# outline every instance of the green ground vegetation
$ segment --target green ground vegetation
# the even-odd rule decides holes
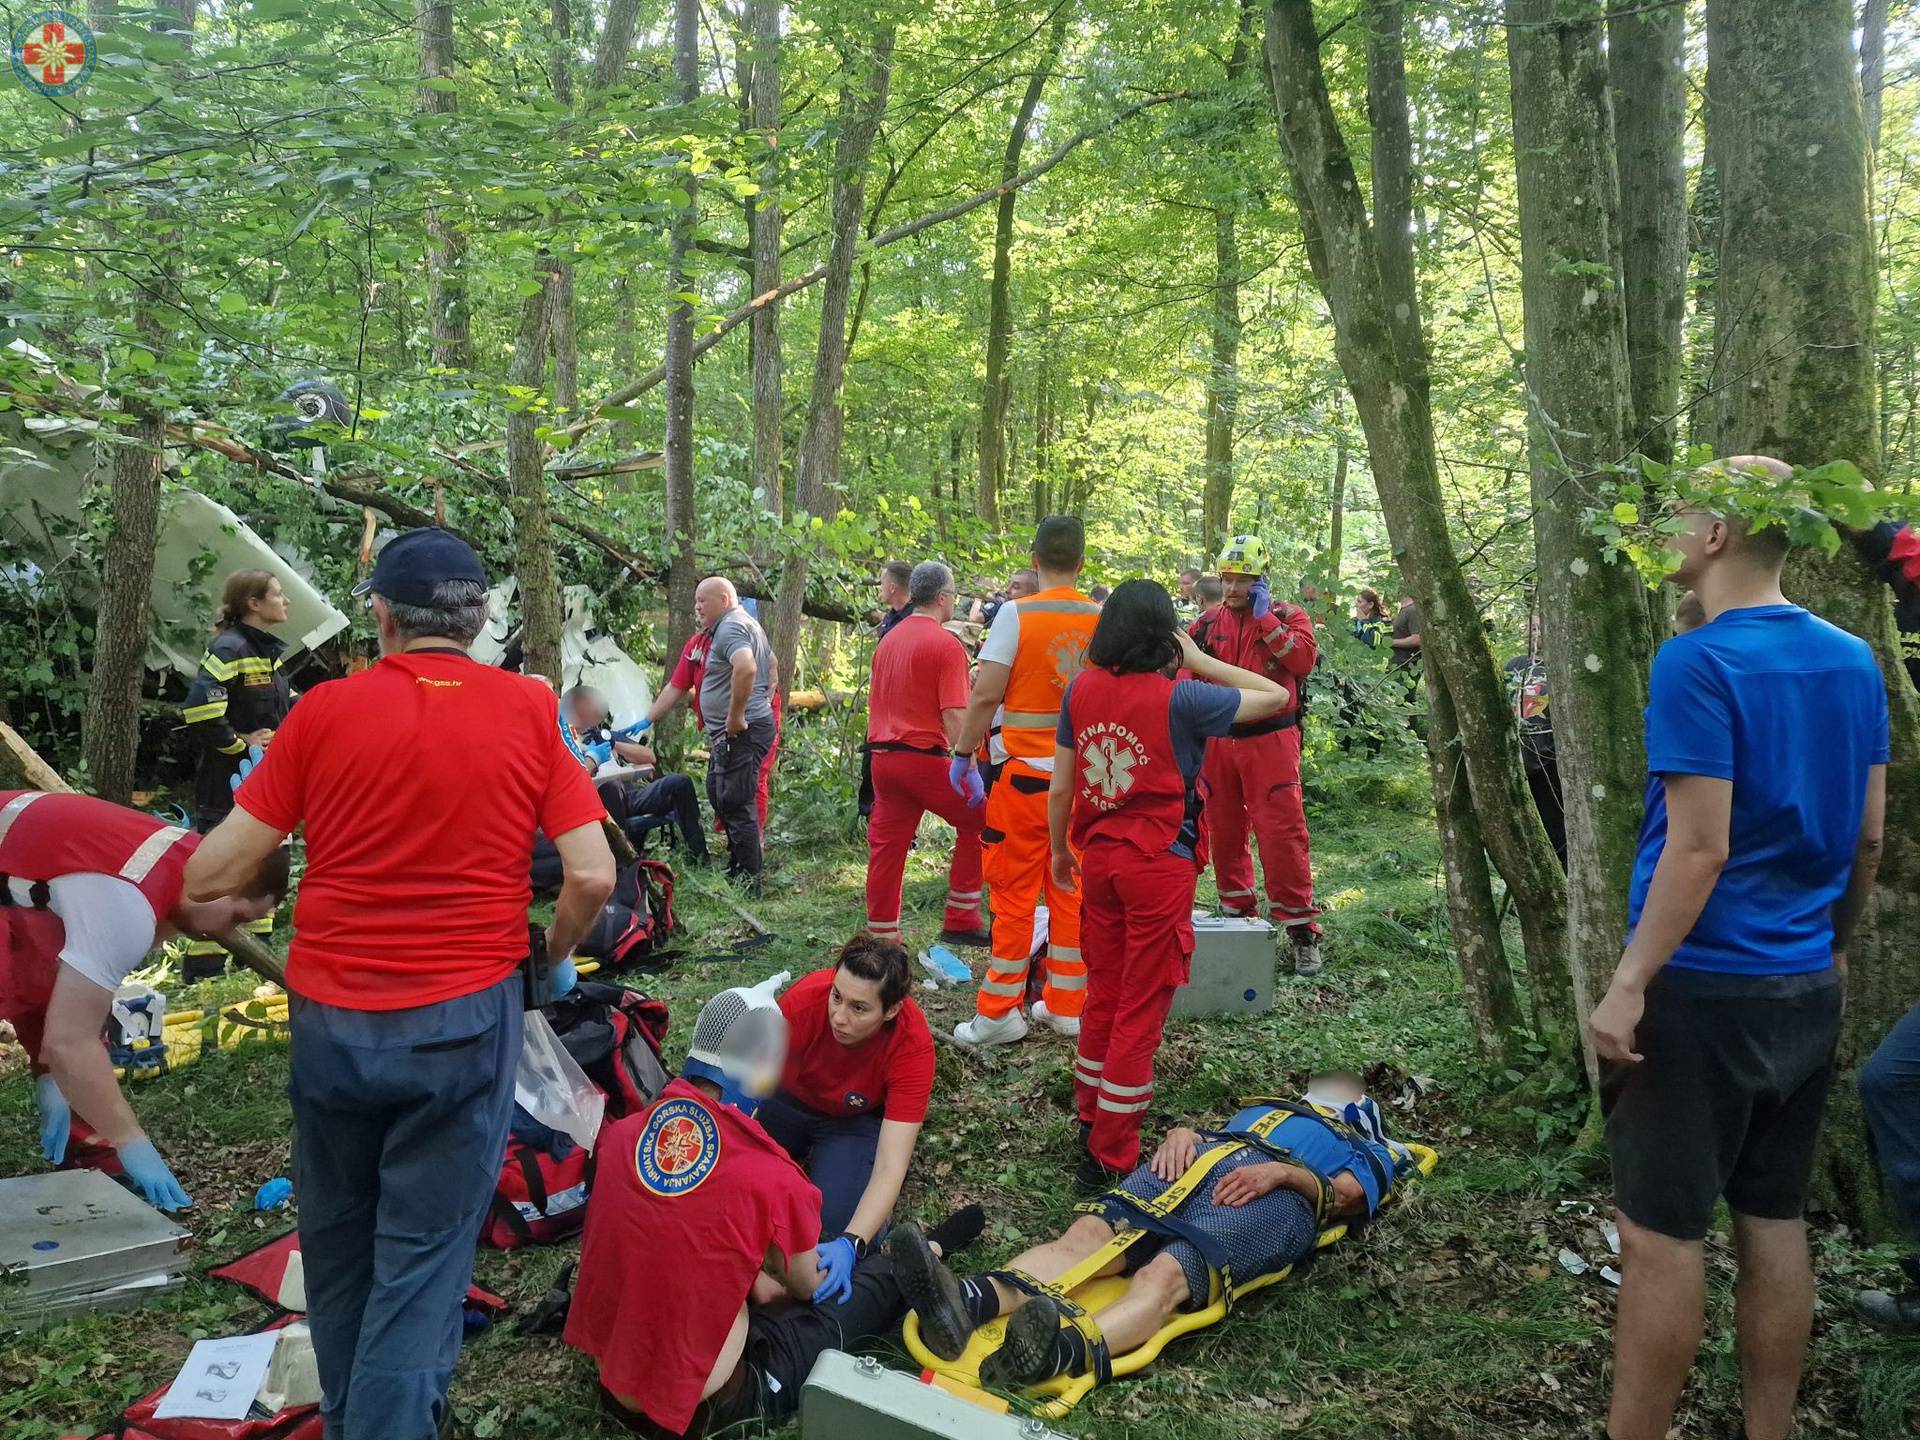
[[[1329,908],[1328,970],[1316,982],[1285,981],[1268,1016],[1176,1024],[1160,1054],[1154,1124],[1224,1117],[1240,1096],[1295,1088],[1317,1065],[1362,1065],[1385,1103],[1416,1075],[1424,1090],[1412,1108],[1389,1111],[1404,1134],[1436,1145],[1443,1164],[1386,1223],[1334,1249],[1215,1328],[1177,1344],[1141,1377],[1097,1392],[1058,1428],[1083,1437],[1237,1440],[1283,1434],[1326,1440],[1592,1435],[1603,1409],[1614,1292],[1598,1272],[1606,1262],[1604,1166],[1573,1149],[1582,1118],[1531,1093],[1522,1073],[1491,1074],[1473,1053],[1462,1018],[1425,782],[1414,756],[1394,749],[1373,763],[1322,752],[1310,793],[1319,892]],[[195,1276],[177,1296],[138,1312],[80,1320],[7,1341],[0,1362],[0,1435],[25,1440],[102,1430],[125,1403],[168,1379],[194,1339],[256,1326],[267,1308],[200,1272],[279,1232],[290,1221],[249,1210],[256,1185],[288,1169],[284,1042],[220,1052],[136,1090],[137,1108],[194,1195]],[[1041,1036],[983,1063],[941,1046],[935,1103],[902,1204],[904,1217],[931,1220],[965,1200],[985,1205],[990,1229],[961,1268],[993,1265],[1070,1222],[1073,1143],[1068,1043]],[[669,1060],[682,1054],[697,1006],[717,988],[820,965],[861,916],[865,845],[847,833],[829,757],[801,745],[776,797],[775,874],[758,909],[779,938],[741,955],[731,944],[748,933],[730,911],[682,885],[680,959],[665,973],[633,982],[672,1003]],[[1801,1434],[1891,1440],[1920,1429],[1920,1369],[1913,1348],[1874,1336],[1848,1318],[1847,1295],[1891,1260],[1816,1226],[1821,1300]],[[596,1413],[589,1366],[554,1339],[521,1340],[503,1325],[469,1344],[453,1392],[466,1433],[543,1440],[617,1434]],[[1737,1422],[1737,1369],[1732,1350],[1731,1247],[1723,1229],[1711,1240],[1712,1328],[1677,1434],[1724,1437]],[[939,926],[947,831],[929,821],[907,871],[909,937],[923,944]],[[542,1294],[572,1246],[480,1255],[477,1279],[525,1308]],[[0,1174],[38,1168],[29,1092],[16,1049],[0,1097]],[[919,993],[935,1027],[949,1027],[971,1010],[971,991]],[[250,981],[233,979],[176,996],[177,1007],[248,992]],[[1592,1266],[1577,1278],[1557,1263],[1564,1248]],[[881,1351],[910,1367],[897,1343]]]

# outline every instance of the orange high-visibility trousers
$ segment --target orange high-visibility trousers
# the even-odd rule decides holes
[[[1049,912],[1049,937],[1043,1000],[1051,1014],[1078,1018],[1084,1005],[1087,973],[1080,949],[1080,896],[1060,890],[1052,881],[1047,814],[1049,776],[1015,760],[1008,760],[989,793],[982,836],[984,867],[992,916],[991,945],[988,972],[978,991],[978,1013],[996,1019],[1018,1010],[1026,993],[1036,906],[1044,893]]]

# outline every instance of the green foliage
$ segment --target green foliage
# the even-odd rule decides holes
[[[1742,520],[1754,531],[1783,528],[1792,544],[1819,548],[1830,557],[1838,552],[1847,530],[1870,528],[1879,517],[1880,499],[1856,467],[1846,459],[1798,469],[1778,479],[1759,466],[1738,466],[1714,458],[1709,447],[1697,446],[1670,466],[1639,456],[1637,477],[1624,466],[1608,491],[1609,505],[1587,512],[1588,530],[1603,542],[1606,559],[1627,558],[1650,585],[1657,585],[1679,565],[1680,557],[1666,539],[1689,528],[1688,514],[1705,514]]]

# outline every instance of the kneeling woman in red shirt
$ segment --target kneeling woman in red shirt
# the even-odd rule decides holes
[[[803,1165],[822,1196],[822,1233],[835,1239],[822,1246],[822,1264],[832,1272],[880,1240],[890,1221],[930,1102],[935,1066],[933,1042],[925,1017],[910,995],[911,977],[907,952],[897,944],[862,932],[845,944],[834,966],[803,977],[778,998],[789,1027],[790,1044],[779,1091],[757,1114],[766,1131]]]
[[[1075,1063],[1076,1101],[1088,1151],[1075,1178],[1083,1190],[1102,1190],[1138,1164],[1140,1127],[1152,1098],[1153,1061],[1176,988],[1187,980],[1194,941],[1191,911],[1200,864],[1198,779],[1207,739],[1227,735],[1230,724],[1264,719],[1291,703],[1287,691],[1274,680],[1224,663],[1202,652],[1179,626],[1169,595],[1154,581],[1130,580],[1117,587],[1105,605],[1087,651],[1087,667],[1069,684],[1060,713],[1048,811],[1055,883],[1082,891],[1082,948],[1089,980]],[[1178,665],[1201,679],[1177,682],[1170,675]]]

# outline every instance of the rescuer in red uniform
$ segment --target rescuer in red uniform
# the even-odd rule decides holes
[[[1088,1150],[1075,1179],[1085,1191],[1105,1190],[1138,1163],[1140,1128],[1153,1094],[1153,1062],[1175,991],[1188,977],[1194,940],[1191,912],[1200,863],[1198,779],[1209,739],[1225,736],[1233,724],[1258,722],[1290,702],[1290,692],[1272,679],[1205,656],[1179,626],[1173,603],[1164,588],[1149,580],[1129,580],[1112,592],[1092,637],[1085,669],[1071,682],[1061,705],[1048,807],[1051,863],[1056,885],[1080,891],[1088,990],[1077,1045],[1074,1092]],[[1181,664],[1201,679],[1176,682],[1169,674]]]
[[[1266,720],[1236,724],[1227,739],[1209,750],[1204,773],[1213,864],[1220,902],[1227,913],[1251,916],[1258,912],[1249,836],[1258,838],[1271,923],[1292,940],[1294,973],[1308,977],[1321,971],[1319,911],[1314,903],[1308,832],[1302,797],[1300,716],[1303,688],[1318,654],[1310,616],[1303,608],[1272,600],[1265,575],[1268,565],[1265,545],[1257,536],[1235,536],[1220,556],[1218,567],[1225,592],[1221,607],[1193,623],[1189,631],[1199,648],[1217,659],[1270,677],[1288,691],[1288,703]]]
[[[0,790],[0,1018],[12,1023],[34,1069],[43,1155],[53,1165],[64,1159],[74,1111],[117,1153],[123,1169],[148,1201],[164,1209],[185,1208],[191,1201],[149,1140],[121,1092],[101,1037],[116,989],[158,940],[173,933],[214,935],[271,913],[287,886],[286,854],[277,850],[259,869],[246,894],[190,903],[183,896],[183,869],[202,837],[146,814],[80,794]]]

